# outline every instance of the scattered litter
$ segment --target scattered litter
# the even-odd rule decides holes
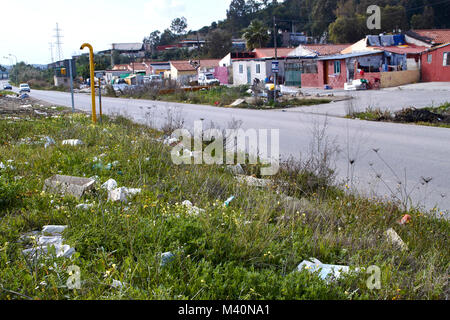
[[[174,145],[178,144],[179,140],[176,138],[168,138],[163,141],[163,144],[170,146],[174,146]]]
[[[29,98],[29,95],[25,93],[23,94],[22,94],[18,97],[21,99],[25,99]]]
[[[6,169],[15,170],[15,167],[11,166],[13,165],[7,164],[9,165],[4,165],[3,162],[0,162],[0,169],[4,169],[2,170]]]
[[[20,107],[25,109],[32,108],[32,105],[28,104],[29,105],[24,105],[20,106]]]
[[[94,206],[91,204],[80,204],[76,206],[75,209],[80,210],[88,210]]]
[[[241,165],[241,164],[238,163],[237,165],[233,166],[231,165],[227,166],[227,170],[233,174],[236,175],[244,175],[245,173]]]
[[[81,198],[84,194],[86,192],[90,190],[94,187],[96,181],[92,179],[78,177],[64,176],[60,175],[56,175],[44,181],[44,191],[48,191],[56,193],[66,194],[67,193],[72,195],[77,198]]]
[[[40,257],[40,256],[48,254],[50,247],[54,247],[56,252],[56,257],[60,257],[69,258],[75,253],[75,249],[69,246],[63,244],[63,239],[61,233],[68,227],[66,226],[47,225],[43,227],[42,232],[43,235],[39,236],[39,232],[33,232],[28,236],[21,237],[26,238],[34,237],[38,236],[38,239],[36,243],[36,247],[25,249],[22,251],[26,258],[34,260]],[[51,234],[51,236],[47,236],[44,234]]]
[[[391,228],[386,231],[386,235],[388,242],[389,242],[397,246],[403,251],[407,251],[408,249],[408,247],[397,233],[393,228]]]
[[[118,185],[116,181],[114,179],[110,179],[104,183],[101,187],[103,189],[107,189],[105,190],[110,191],[116,189]]]
[[[112,285],[111,285],[113,288],[120,289],[124,287],[124,284],[121,282],[117,280],[113,280]]]
[[[49,115],[45,112],[43,112],[36,110],[34,110],[34,113],[38,115],[44,116],[48,116]]]
[[[43,138],[43,140],[45,143],[44,147],[47,148],[50,146],[54,145],[57,143],[50,137],[47,136]]]
[[[227,199],[224,203],[224,206],[228,207],[230,204],[235,198],[235,196],[231,196],[231,197]]]
[[[399,223],[401,224],[399,225],[404,225],[408,224],[412,221],[412,217],[411,216],[407,214],[407,215],[404,216]]]
[[[75,139],[71,139],[67,140],[64,140],[62,143],[62,145],[66,145],[75,146],[83,145],[83,142],[81,140]]]
[[[188,213],[192,215],[199,215],[201,213],[205,212],[205,210],[194,206],[193,205],[189,200],[185,200],[182,204],[184,206],[187,208],[188,208]]]
[[[297,267],[297,271],[307,270],[312,273],[319,271],[319,277],[324,280],[327,280],[330,275],[334,279],[339,279],[342,273],[348,273],[350,269],[348,266],[335,265],[323,264],[318,260],[314,258],[310,258],[310,261],[305,260]]]
[[[142,192],[142,190],[140,189],[131,189],[124,187],[122,187],[109,191],[108,196],[108,201],[116,202],[119,201],[123,203],[127,203],[128,202],[128,198],[138,194]]]
[[[161,253],[161,266],[163,267],[167,265],[167,264],[171,262],[175,259],[175,255],[171,252]]]
[[[270,180],[266,179],[259,179],[252,176],[239,175],[235,177],[237,179],[239,183],[243,184],[247,184],[248,186],[257,187],[265,187],[269,186],[270,182]]]

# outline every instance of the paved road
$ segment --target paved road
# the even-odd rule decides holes
[[[192,128],[194,120],[204,119],[204,123],[212,122],[225,129],[232,119],[241,120],[243,129],[280,129],[280,151],[283,158],[293,156],[297,158],[306,153],[312,140],[312,129],[317,124],[328,122],[327,134],[342,150],[335,163],[339,173],[339,179],[353,178],[354,187],[360,192],[369,195],[374,193],[380,196],[391,196],[399,186],[397,182],[402,182],[401,186],[405,187],[413,202],[430,209],[437,205],[441,210],[450,212],[450,204],[450,129],[344,119],[339,117],[323,115],[330,106],[318,106],[319,114],[292,110],[287,112],[216,108],[202,105],[180,104],[140,100],[103,98],[103,111],[107,114],[124,114],[139,122],[158,126],[164,122],[169,108],[184,118],[186,128]],[[426,105],[431,103],[432,90],[419,91],[414,89],[402,90],[381,90],[376,94],[393,101],[393,92],[400,103],[412,103],[420,96],[422,102]],[[66,93],[32,90],[31,96],[58,105],[71,106],[70,94]],[[75,94],[76,109],[88,111],[91,109],[89,95]],[[358,99],[368,102],[372,97],[372,92],[357,92]],[[429,184],[422,185],[421,177],[433,179]],[[354,169],[349,171],[349,160],[355,160]],[[444,101],[449,94],[445,92]],[[400,105],[395,102],[397,107],[404,107]]]

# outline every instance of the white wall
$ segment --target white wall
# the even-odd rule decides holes
[[[254,79],[258,79],[264,81],[267,76],[267,61],[261,61],[249,60],[247,61],[233,61],[232,66],[233,64],[233,85],[243,85],[248,83],[247,78],[247,67],[250,67],[251,73],[250,84],[252,84]],[[260,73],[257,73],[256,67],[259,63],[260,67]],[[241,64],[243,67],[243,72],[241,73],[239,72],[240,68],[239,67]]]

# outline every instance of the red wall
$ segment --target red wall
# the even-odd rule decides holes
[[[323,88],[325,84],[324,81],[324,63],[328,63],[328,85],[334,89],[339,88],[344,88],[344,84],[346,83],[347,79],[347,73],[345,59],[341,59],[341,74],[334,75],[334,60],[324,61],[318,61],[318,74],[302,74],[302,87],[314,87]]]
[[[227,67],[216,67],[214,73],[214,77],[219,80],[221,84],[228,84],[228,71]]]
[[[381,75],[379,72],[375,72],[369,73],[365,72],[367,73],[364,73],[364,76],[360,76],[360,74],[358,73],[355,74],[355,80],[358,79],[364,79],[368,80],[371,84],[374,84],[375,83],[375,79],[378,79],[379,82],[381,79]]]
[[[450,46],[446,46],[441,48],[422,54],[422,61],[421,59],[422,67],[422,82],[443,81],[450,81],[450,66],[443,66],[443,52],[450,52]],[[432,56],[432,62],[430,65],[428,62],[428,56],[430,53]]]

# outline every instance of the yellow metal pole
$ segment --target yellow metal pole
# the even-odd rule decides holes
[[[93,124],[97,122],[96,116],[95,95],[95,86],[94,69],[95,71],[94,62],[94,57],[93,48],[90,44],[86,43],[80,47],[80,51],[87,47],[89,49],[90,63],[90,83],[91,87],[92,105],[92,118]]]

